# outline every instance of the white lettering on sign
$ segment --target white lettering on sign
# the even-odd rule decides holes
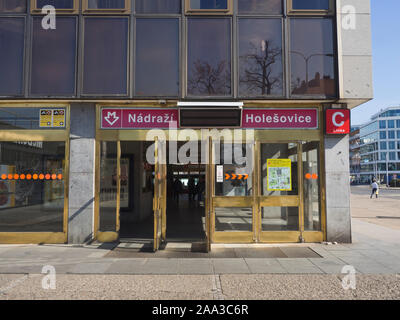
[[[115,124],[119,119],[119,117],[118,117],[116,112],[108,112],[106,117],[104,118],[111,126]]]
[[[264,113],[261,117],[261,115],[247,114],[246,117],[246,122],[251,123],[309,123],[313,122],[311,116],[298,116],[297,114],[290,116],[286,116],[284,115],[280,116],[277,114],[272,115],[274,116],[266,116]]]
[[[342,127],[345,123],[346,122],[342,121],[338,123],[337,121],[337,117],[340,116],[343,120],[345,117],[345,115],[341,112],[335,112],[332,117],[332,120],[333,124],[337,127]]]

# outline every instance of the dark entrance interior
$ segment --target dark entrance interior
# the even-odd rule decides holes
[[[152,206],[154,191],[154,165],[150,165],[146,159],[146,150],[153,143],[143,142],[121,142],[121,199],[120,222],[120,241],[127,241],[147,243],[153,241],[154,231],[154,219]],[[166,201],[167,205],[166,216],[167,225],[166,232],[167,242],[202,242],[205,238],[205,165],[197,164],[171,164],[167,161],[167,183]],[[167,143],[167,156],[170,147]]]

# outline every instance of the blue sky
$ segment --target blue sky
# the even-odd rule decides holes
[[[400,18],[398,14],[400,11],[400,0],[371,0],[372,22],[373,67],[374,87],[374,100],[373,100],[352,110],[352,125],[361,124],[369,121],[371,116],[380,110],[390,106],[400,106]]]

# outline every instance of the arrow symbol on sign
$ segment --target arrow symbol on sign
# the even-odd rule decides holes
[[[241,180],[243,176],[244,175],[239,174],[241,175],[238,175],[238,180]]]
[[[236,174],[232,174],[232,180],[234,180],[238,177],[237,176]]]
[[[244,176],[244,180],[247,180],[248,178],[248,174],[245,174]]]
[[[230,175],[229,174],[225,174],[225,179],[228,180],[230,179]]]
[[[119,119],[119,117],[117,117],[116,112],[108,112],[106,117],[104,118],[112,127]]]

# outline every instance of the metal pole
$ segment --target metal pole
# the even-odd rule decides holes
[[[388,178],[389,180],[388,176],[389,178],[388,167],[388,159],[389,153],[387,150],[386,155],[386,184],[389,188],[389,182]]]

